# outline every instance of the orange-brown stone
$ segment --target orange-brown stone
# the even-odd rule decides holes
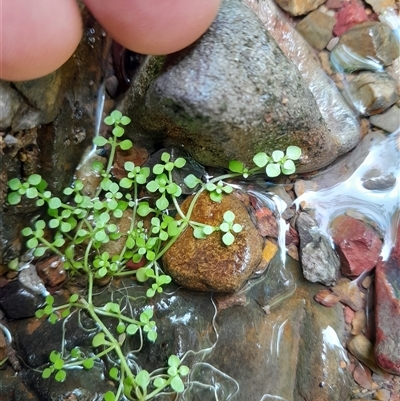
[[[164,268],[178,284],[193,290],[224,292],[232,292],[238,290],[258,266],[262,257],[262,240],[250,218],[246,209],[239,199],[233,194],[225,195],[220,203],[213,202],[210,198],[208,193],[202,193],[197,201],[190,220],[213,226],[219,226],[223,220],[223,214],[230,209],[235,215],[235,223],[242,224],[243,230],[235,235],[235,242],[227,247],[222,241],[221,231],[214,232],[205,239],[196,239],[193,235],[193,227],[188,227],[163,257]],[[182,210],[186,212],[192,199],[192,196],[183,202]]]

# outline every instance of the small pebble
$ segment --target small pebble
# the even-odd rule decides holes
[[[372,278],[371,276],[367,276],[362,282],[362,286],[366,289],[368,289],[370,286],[372,282]]]

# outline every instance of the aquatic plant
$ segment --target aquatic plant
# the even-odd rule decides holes
[[[123,351],[123,346],[128,337],[138,335],[142,346],[144,338],[153,343],[157,337],[157,330],[150,304],[135,318],[122,312],[119,302],[108,302],[104,305],[96,306],[93,300],[93,289],[97,278],[135,276],[137,281],[148,285],[146,296],[151,298],[171,282],[171,277],[163,273],[159,260],[188,226],[192,227],[194,236],[199,239],[205,238],[215,232],[220,232],[222,242],[227,246],[231,245],[243,227],[235,221],[234,213],[228,209],[224,214],[222,223],[215,227],[193,221],[191,215],[200,194],[206,190],[213,201],[220,202],[223,196],[232,192],[233,188],[226,180],[240,176],[246,177],[263,172],[269,177],[295,173],[294,160],[298,160],[302,152],[297,146],[289,146],[285,152],[277,150],[270,156],[264,153],[257,154],[254,158],[255,167],[247,168],[239,161],[232,161],[229,165],[230,172],[205,182],[193,175],[188,175],[183,182],[195,192],[186,213],[183,212],[178,201],[182,194],[181,186],[173,180],[172,172],[185,166],[186,160],[180,157],[175,160],[165,151],[161,156],[160,163],[155,164],[152,169],[135,165],[131,160],[124,163],[126,176],[119,180],[112,176],[112,171],[117,150],[129,150],[133,145],[129,139],[122,139],[125,127],[131,119],[114,110],[104,121],[112,127],[110,138],[96,137],[93,142],[98,147],[106,147],[109,152],[108,162],[104,165],[96,160],[92,167],[102,178],[94,197],[86,196],[84,182],[76,178],[63,192],[63,198],[52,195],[45,180],[38,174],[33,174],[24,182],[17,178],[11,179],[8,183],[10,191],[7,198],[9,205],[18,205],[24,197],[35,201],[36,205],[47,209],[47,216],[36,220],[32,226],[22,229],[22,235],[27,237],[26,247],[32,250],[34,257],[41,257],[46,254],[57,254],[64,262],[64,267],[72,274],[84,274],[87,278],[87,288],[85,292],[71,294],[67,303],[55,306],[54,296],[48,295],[43,305],[36,313],[37,318],[47,317],[51,324],[70,315],[73,310],[83,311],[97,324],[98,332],[92,339],[93,355],[87,356],[78,348],[51,352],[48,365],[42,372],[42,378],[54,377],[59,383],[65,380],[68,369],[79,367],[91,370],[95,360],[111,353],[118,363],[109,370],[108,376],[116,382],[116,391],[104,394],[104,401],[120,400],[124,396],[129,400],[146,401],[165,391],[179,393],[184,390],[184,379],[190,371],[176,355],[171,355],[167,362],[168,366],[152,372],[131,368]],[[121,251],[111,255],[106,244],[122,240]],[[130,215],[130,228],[125,232],[121,232],[118,224],[125,215]],[[152,196],[149,201],[140,199],[139,190],[145,188]],[[117,323],[114,332],[103,321],[111,318]],[[142,267],[135,269],[129,267],[133,264],[143,263]],[[177,217],[172,217],[168,209],[172,206]]]

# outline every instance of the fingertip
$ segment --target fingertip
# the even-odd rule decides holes
[[[112,1],[106,0],[84,0],[89,9],[110,35],[123,46],[138,53],[147,54],[168,54],[182,49],[197,40],[209,27],[217,15],[221,0],[116,0]]]
[[[5,80],[14,81],[28,80],[38,78],[48,74],[55,70],[65,63],[73,53],[78,45],[82,35],[82,23],[78,6],[75,0],[61,0],[56,2],[52,0],[29,0],[2,0],[2,31],[0,61],[0,78]]]

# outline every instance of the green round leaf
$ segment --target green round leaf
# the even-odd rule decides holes
[[[181,362],[178,356],[174,355],[170,355],[168,359],[168,366],[173,367],[177,367],[179,366]]]
[[[193,232],[193,236],[198,239],[205,239],[207,237],[205,233],[204,232],[202,227],[194,227]]]
[[[186,163],[186,160],[185,159],[180,157],[181,158],[177,158],[174,162],[175,167],[180,168],[184,167]]]
[[[45,311],[42,309],[38,309],[35,313],[35,317],[39,319],[43,317],[44,315],[45,317]]]
[[[135,324],[129,324],[126,329],[126,333],[129,335],[134,335],[138,330],[139,328],[140,327]]]
[[[85,360],[84,359],[83,366],[84,368],[89,370],[90,369],[94,366],[94,360],[90,358]]]
[[[124,129],[122,127],[118,126],[116,126],[112,131],[112,132],[115,137],[119,137],[123,136],[124,132]]]
[[[60,223],[58,219],[51,219],[50,221],[49,219],[48,226],[53,229],[58,227]]]
[[[104,266],[100,268],[97,272],[96,276],[100,277],[101,278],[106,276],[107,274],[107,268]]]
[[[182,380],[179,376],[175,376],[171,381],[171,386],[174,391],[178,393],[180,393],[184,391],[184,384]]]
[[[33,256],[39,257],[44,255],[46,252],[48,248],[47,246],[40,246],[36,248],[33,252]]]
[[[286,175],[290,175],[294,173],[296,170],[296,169],[295,165],[293,161],[289,159],[289,160],[286,161],[281,168],[282,169],[282,173]]]
[[[104,164],[100,161],[94,161],[92,165],[92,167],[93,171],[98,172],[102,172],[104,169]]]
[[[154,330],[150,330],[149,332],[148,330],[147,336],[148,340],[154,342],[157,338],[157,332]]]
[[[119,371],[117,367],[112,367],[109,372],[109,374],[110,378],[111,378],[117,381],[118,379],[119,381]]]
[[[302,152],[300,147],[294,146],[289,146],[286,151],[286,154],[289,159],[294,160],[298,160],[300,157]]]
[[[191,174],[186,177],[185,176],[184,182],[187,187],[192,189],[196,187],[200,182],[201,184],[201,180],[200,180],[195,176],[192,174]]]
[[[213,233],[214,231],[214,227],[207,225],[204,228],[203,226],[203,231],[205,235],[209,235]]]
[[[217,203],[220,203],[222,200],[222,194],[220,193],[214,192],[210,192],[210,196],[211,200],[212,200]]]
[[[104,146],[108,143],[108,140],[105,138],[101,136],[98,136],[93,139],[93,144],[97,146],[103,147]]]
[[[101,332],[97,334],[96,334],[92,341],[92,342],[93,347],[97,347],[96,348],[102,345],[106,345],[105,334]]]
[[[113,392],[109,391],[108,391],[104,394],[103,399],[104,397],[104,401],[116,401],[115,394]]]
[[[242,173],[244,167],[243,163],[239,161],[234,160],[229,162],[229,170],[236,173]]]
[[[187,366],[183,365],[179,367],[179,375],[182,376],[187,376],[189,374],[190,370]]]
[[[161,377],[157,377],[153,382],[153,384],[156,388],[160,388],[164,386],[165,386],[166,382],[166,380]]]
[[[127,189],[131,188],[131,187],[133,183],[134,182],[130,179],[126,177],[125,177],[121,179],[120,183],[119,183],[122,188],[126,188]]]
[[[164,210],[168,208],[169,204],[169,202],[165,196],[163,195],[156,201],[156,205],[159,210]]]
[[[54,368],[58,370],[62,369],[64,365],[64,361],[61,359],[57,359],[54,363]]]
[[[149,206],[148,202],[140,202],[138,206],[137,213],[142,217],[144,217],[148,215],[152,210]]]
[[[42,177],[38,174],[31,174],[33,175],[29,176],[27,182],[28,180],[29,184],[34,185],[34,186],[39,185],[42,180]]]
[[[7,200],[10,205],[16,205],[20,203],[21,199],[21,197],[19,193],[15,192],[12,192],[8,194]]]
[[[55,376],[55,380],[60,383],[64,381],[66,377],[66,372],[64,370],[59,370],[56,374]]]
[[[36,206],[40,207],[44,205],[45,201],[42,199],[38,199],[36,202]]]
[[[223,216],[224,220],[225,221],[229,223],[232,223],[233,222],[235,218],[235,214],[231,211],[229,210],[225,212]]]
[[[51,368],[47,368],[43,370],[42,374],[42,378],[46,379],[50,377],[53,371]]]
[[[273,178],[279,176],[281,172],[281,169],[279,164],[271,163],[272,164],[268,164],[266,168],[266,172],[267,176]]]
[[[131,148],[132,148],[133,144],[131,140],[127,139],[119,143],[120,148],[123,150],[127,150]]]
[[[114,123],[117,122],[117,123],[120,122],[121,118],[123,117],[122,113],[118,110],[114,110],[110,113],[110,117],[113,119]]]
[[[73,348],[70,352],[71,356],[71,357],[75,358],[79,358],[81,354],[81,353],[78,347]]]
[[[144,390],[146,390],[150,382],[150,377],[149,373],[145,370],[140,370],[136,376],[136,383]]]
[[[234,237],[232,233],[228,232],[224,234],[222,238],[223,243],[227,246],[230,246],[234,241]]]
[[[61,317],[64,318],[65,318],[70,315],[71,311],[70,308],[66,308],[68,309],[64,309],[61,314]]]
[[[55,198],[51,198],[49,202],[49,208],[53,209],[57,209],[61,207],[62,203],[60,199],[57,197],[53,197]]]
[[[17,178],[14,178],[10,180],[9,179],[8,184],[9,188],[14,191],[17,191],[22,185],[21,181]]]
[[[126,116],[122,116],[120,119],[120,123],[123,125],[128,125],[131,121],[131,119],[130,118]]]
[[[56,247],[60,247],[64,245],[65,243],[65,242],[64,238],[60,237],[56,239],[53,243],[54,246]]]
[[[96,232],[94,237],[96,241],[102,242],[106,240],[107,236],[107,235],[103,229],[99,230],[101,231]]]
[[[257,166],[261,168],[266,166],[269,163],[270,159],[265,152],[260,152],[253,157],[253,161],[256,165]]]
[[[61,356],[59,352],[54,350],[50,353],[49,357],[50,363],[51,361],[54,365],[54,363],[61,358]]]
[[[284,156],[284,152],[279,150],[277,150],[272,153],[272,157],[273,161],[277,163],[278,162],[282,160]]]
[[[43,230],[45,228],[46,224],[44,220],[38,220],[37,222],[36,220],[35,226],[36,230]]]
[[[74,303],[78,301],[79,297],[79,295],[77,294],[72,294],[69,299],[69,303]]]
[[[34,237],[30,239],[29,239],[26,244],[26,245],[29,249],[33,249],[37,247],[38,245],[38,239]]]
[[[171,155],[168,153],[167,152],[163,152],[161,156],[161,160],[166,163],[170,161],[170,159]]]
[[[104,123],[107,125],[112,125],[114,124],[114,120],[111,116],[107,116],[104,120]]]
[[[122,334],[125,330],[126,327],[124,323],[123,322],[119,322],[116,328],[117,332],[120,334]]]
[[[232,230],[236,233],[238,233],[242,231],[243,227],[239,224],[235,223],[237,224],[235,224],[232,226]]]
[[[26,192],[26,194],[27,198],[32,199],[36,198],[38,196],[38,192],[36,188],[34,187],[30,187]]]

